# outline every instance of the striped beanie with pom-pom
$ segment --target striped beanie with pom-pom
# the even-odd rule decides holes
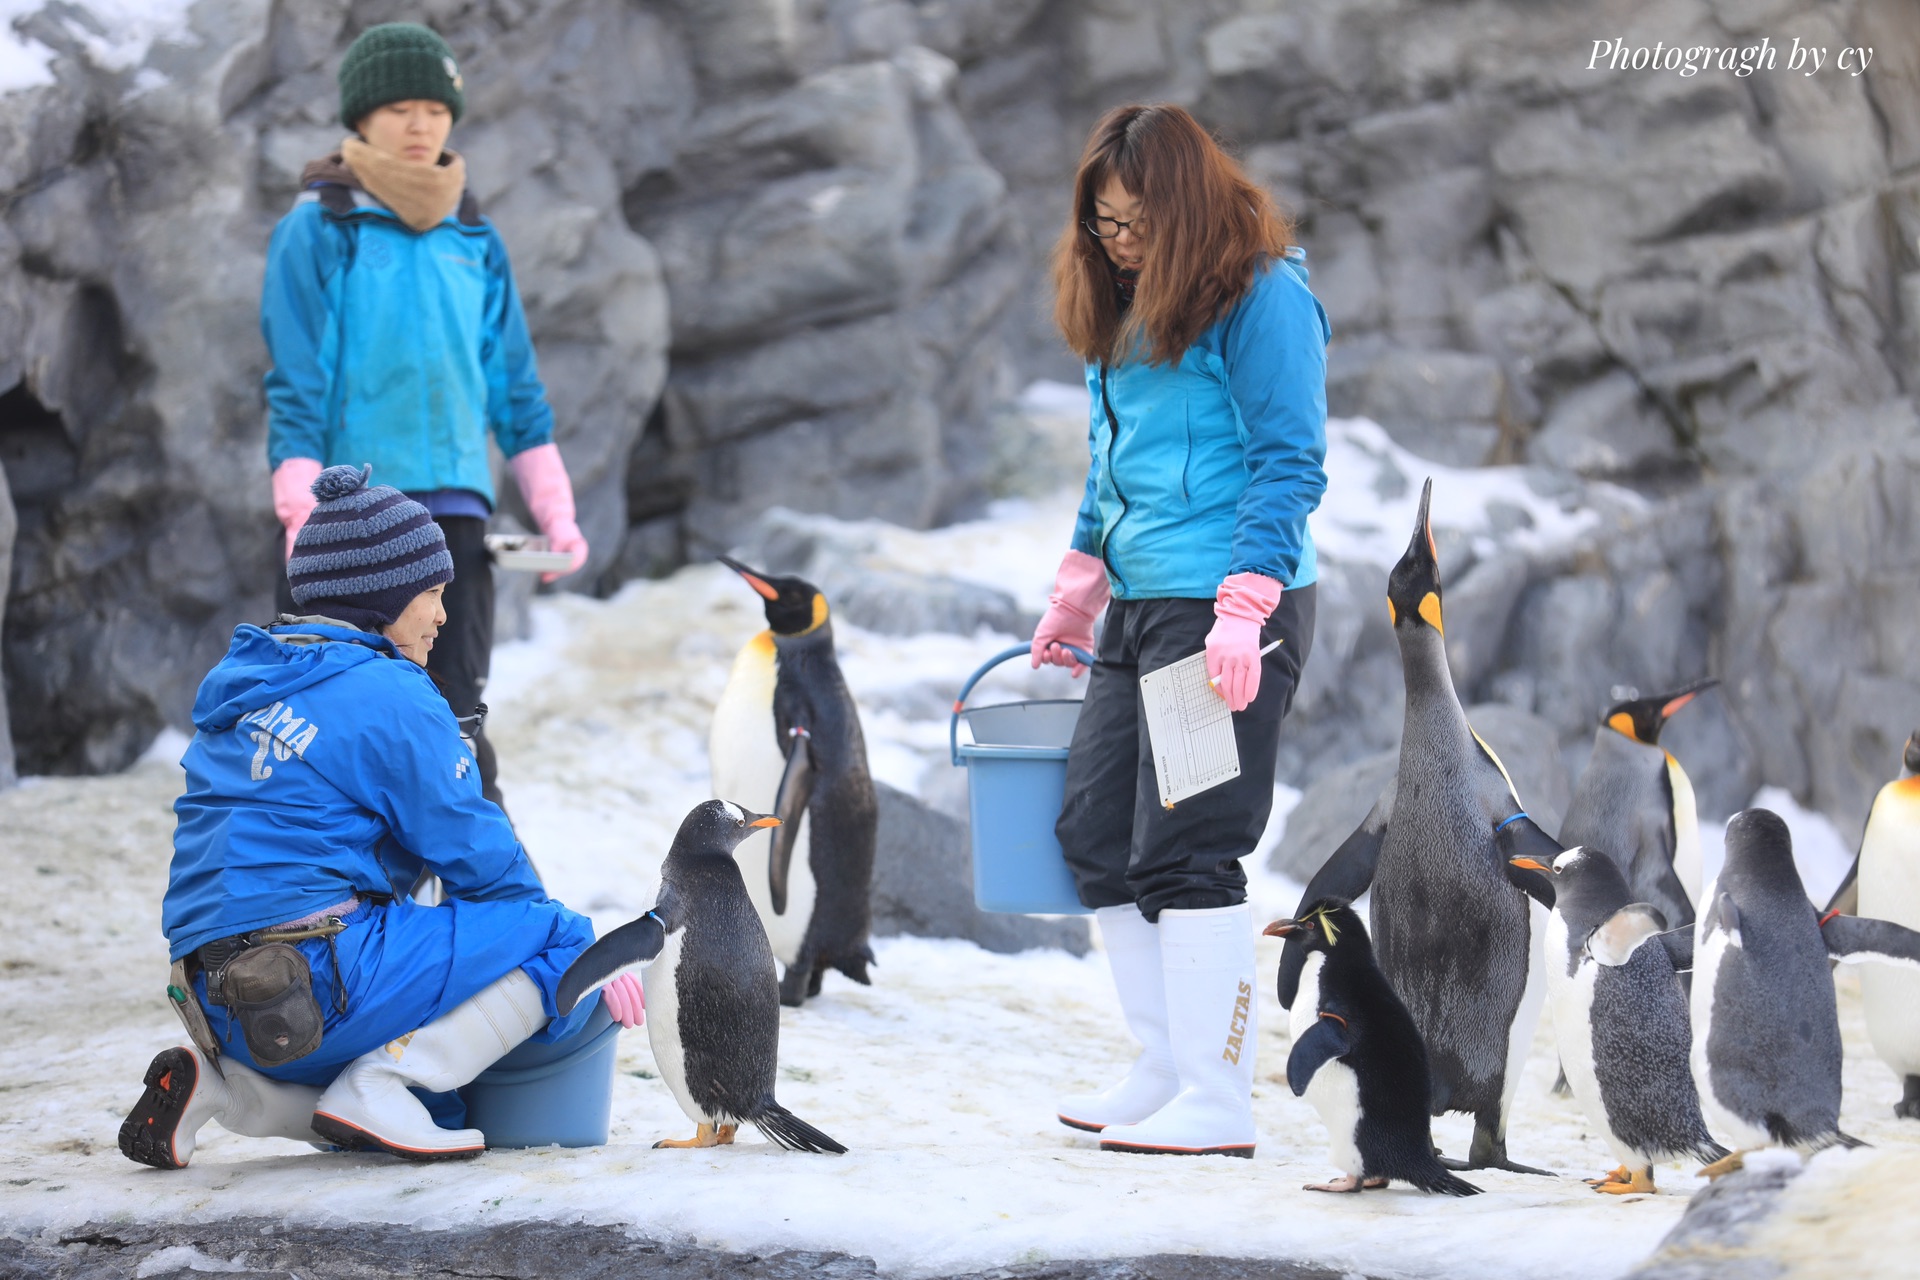
[[[441,529],[422,505],[389,486],[368,484],[371,467],[334,466],[323,470],[310,489],[319,502],[298,534],[286,568],[294,601],[307,613],[329,617],[370,632],[393,623],[418,594],[454,579],[453,563]]]

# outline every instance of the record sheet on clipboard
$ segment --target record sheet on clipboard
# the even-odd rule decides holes
[[[1232,714],[1225,698],[1209,683],[1205,650],[1141,676],[1139,680],[1162,804],[1170,809],[1183,800],[1239,776],[1240,768]]]

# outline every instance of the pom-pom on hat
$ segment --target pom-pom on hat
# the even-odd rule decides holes
[[[417,595],[454,579],[453,563],[442,532],[425,507],[389,486],[369,484],[371,467],[335,466],[323,470],[310,489],[319,502],[297,536],[287,572],[295,603],[307,612],[333,618],[367,631],[393,624]]]
[[[350,46],[337,73],[341,96],[341,121],[348,129],[356,129],[360,120],[379,107],[395,102],[420,99],[441,101],[447,105],[456,123],[464,112],[464,81],[450,47],[431,29],[414,23],[385,23],[368,28]]]

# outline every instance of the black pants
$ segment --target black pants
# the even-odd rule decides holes
[[[1137,903],[1144,917],[1156,922],[1162,909],[1204,909],[1236,905],[1245,900],[1246,878],[1237,861],[1254,848],[1270,815],[1280,726],[1290,707],[1313,641],[1316,592],[1312,585],[1287,591],[1262,630],[1262,644],[1281,638],[1285,643],[1262,659],[1261,684],[1255,701],[1233,718],[1241,771],[1238,777],[1167,809],[1161,804],[1138,677],[1202,650],[1215,620],[1211,599],[1115,600],[1111,606],[1069,753],[1064,807],[1056,829],[1084,905],[1093,908]]]
[[[478,708],[488,676],[493,638],[495,597],[491,558],[485,546],[486,520],[469,516],[437,516],[453,562],[455,576],[444,592],[443,603],[447,616],[430,653],[427,670],[456,717],[470,716]],[[485,797],[499,805],[502,799],[497,783],[497,757],[481,726],[472,737]],[[285,571],[279,577],[276,593],[278,611],[285,613],[303,612],[294,604]]]

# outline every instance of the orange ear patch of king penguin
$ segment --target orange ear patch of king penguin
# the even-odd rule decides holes
[[[1397,625],[1398,619],[1397,608],[1390,597],[1387,601],[1389,610],[1390,625]]]
[[[1609,727],[1633,740],[1638,741],[1637,735],[1632,716],[1626,712],[1617,712],[1608,719],[1607,723]]]
[[[1418,607],[1419,615],[1438,632],[1444,635],[1440,597],[1434,592],[1428,592],[1422,598]]]
[[[812,601],[812,620],[809,630],[816,630],[827,621],[829,614],[829,608],[825,596],[816,592]]]

